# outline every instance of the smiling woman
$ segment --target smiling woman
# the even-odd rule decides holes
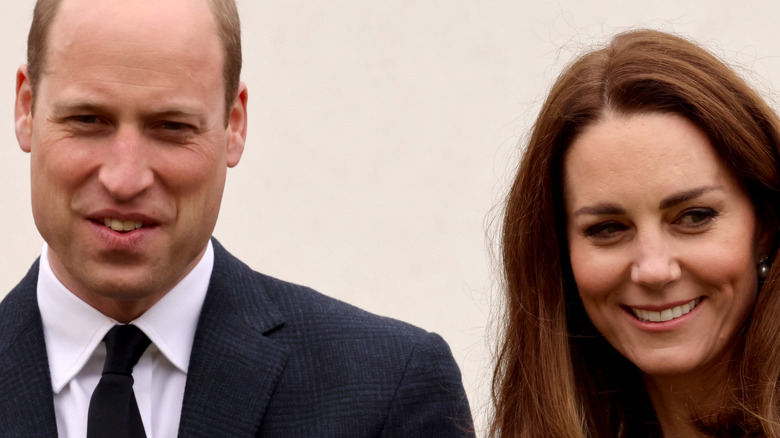
[[[506,205],[502,245],[506,292],[505,334],[498,357],[493,388],[496,414],[492,427],[493,437],[621,437],[780,436],[780,347],[778,315],[780,303],[776,271],[768,267],[776,253],[780,195],[780,124],[775,114],[731,69],[703,49],[684,39],[655,31],[635,31],[616,36],[607,47],[584,55],[560,75],[541,111]]]
[[[738,333],[755,302],[757,287],[756,261],[768,250],[757,245],[755,214],[751,201],[731,172],[716,154],[706,135],[682,116],[657,113],[628,116],[610,115],[586,129],[570,146],[564,158],[564,203],[567,214],[567,239],[572,272],[584,307],[592,323],[612,346],[648,376],[648,391],[651,398],[674,400],[676,394],[660,395],[668,387],[685,388],[691,392],[708,388],[708,382],[725,380],[724,367],[734,349]],[[656,409],[659,418],[667,414]],[[668,411],[668,402],[659,405]]]

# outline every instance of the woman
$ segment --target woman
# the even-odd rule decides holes
[[[776,251],[780,196],[780,121],[768,105],[721,61],[687,40],[657,31],[641,30],[617,35],[606,48],[586,54],[566,69],[554,85],[540,113],[508,199],[503,223],[502,254],[507,295],[504,334],[493,381],[495,416],[491,430],[492,437],[628,437],[763,436],[780,437],[780,288],[771,263]]]

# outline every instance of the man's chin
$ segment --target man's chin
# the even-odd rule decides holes
[[[147,288],[140,287],[143,283],[129,279],[114,279],[93,284],[89,290],[71,291],[80,299],[103,314],[120,322],[127,323],[143,314],[164,296],[170,288],[165,288],[160,285],[147,285]]]

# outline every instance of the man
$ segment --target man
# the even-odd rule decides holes
[[[129,411],[149,437],[435,437],[470,436],[470,416],[459,373],[446,344],[437,336],[393,320],[374,316],[304,288],[256,273],[229,254],[211,235],[217,218],[227,169],[239,163],[246,135],[247,87],[237,79],[241,68],[238,18],[233,0],[38,0],[28,43],[28,64],[17,71],[16,132],[22,150],[31,154],[32,207],[36,224],[46,243],[40,259],[0,306],[0,436],[54,437],[117,436],[119,432],[94,432],[94,422],[117,413],[96,400],[117,354],[111,336],[116,324],[127,324],[147,340],[129,366]]]

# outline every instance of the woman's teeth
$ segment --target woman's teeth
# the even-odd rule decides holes
[[[688,313],[696,307],[701,302],[701,298],[697,298],[685,304],[660,311],[655,311],[632,308],[631,309],[634,315],[640,320],[646,322],[666,322],[680,317]]]

